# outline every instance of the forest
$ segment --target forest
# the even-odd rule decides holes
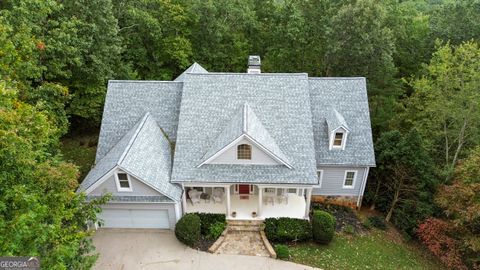
[[[422,243],[450,269],[480,269],[480,0],[338,0],[214,0],[1,0],[0,9],[0,255],[7,256],[27,254],[38,255],[47,269],[90,269],[97,259],[84,220],[95,220],[101,206],[108,198],[87,201],[85,195],[75,193],[80,178],[78,167],[64,159],[58,146],[63,137],[84,132],[98,133],[108,79],[171,80],[195,61],[211,71],[245,72],[247,55],[261,55],[263,72],[305,72],[312,76],[361,76],[367,78],[368,91],[377,165],[369,177],[363,207],[376,209],[408,239]]]

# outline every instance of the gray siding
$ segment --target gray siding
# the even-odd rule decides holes
[[[112,175],[103,183],[88,195],[101,195],[107,192],[111,193],[115,196],[157,196],[161,193],[148,186],[134,177],[130,175],[131,183],[133,192],[118,192],[117,189],[114,175]]]
[[[365,167],[318,167],[318,170],[323,170],[323,176],[321,186],[320,188],[314,188],[311,195],[336,195],[357,196],[359,194],[366,169]],[[346,170],[350,171],[351,170],[357,171],[357,173],[353,189],[344,189],[343,184]]]
[[[170,229],[174,229],[176,222],[175,203],[108,203],[101,207],[104,209],[166,209],[168,212]]]

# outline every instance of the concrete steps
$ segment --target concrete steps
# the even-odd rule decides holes
[[[227,223],[227,230],[230,232],[253,231],[256,232],[263,230],[263,221],[259,220],[228,220]]]

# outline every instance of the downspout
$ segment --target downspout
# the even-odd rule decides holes
[[[362,185],[359,192],[357,199],[357,208],[359,208],[363,199],[364,191],[366,187],[366,183],[368,176],[370,167],[366,167],[364,175],[362,182]]]

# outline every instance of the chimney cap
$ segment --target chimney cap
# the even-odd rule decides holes
[[[248,65],[251,66],[260,66],[261,64],[261,59],[259,55],[250,55],[248,59]]]

